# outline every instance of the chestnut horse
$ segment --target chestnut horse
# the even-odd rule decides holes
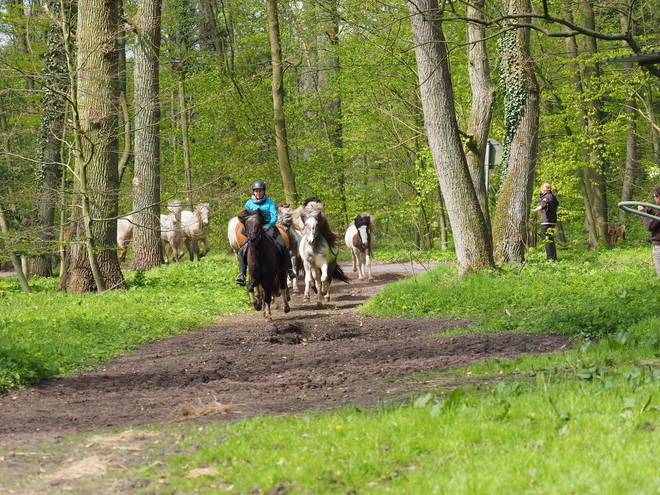
[[[290,309],[288,302],[290,298],[287,285],[286,267],[281,260],[278,248],[272,240],[266,236],[264,228],[265,222],[263,213],[259,210],[244,209],[238,216],[239,221],[244,225],[247,246],[247,265],[249,276],[247,287],[253,306],[257,311],[263,309],[265,319],[272,319],[270,305],[273,297],[282,296],[284,312],[288,313]]]

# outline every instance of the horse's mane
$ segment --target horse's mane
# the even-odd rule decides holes
[[[284,228],[288,230],[291,226],[293,222],[293,216],[291,212],[290,205],[287,203],[281,203],[277,205],[278,218],[277,223],[281,224]]]
[[[332,231],[326,218],[322,210],[318,209],[303,209],[301,213],[301,217],[304,223],[310,217],[316,218],[319,228],[319,232],[325,239],[330,247],[336,248],[338,243],[339,235],[333,231]]]
[[[306,208],[318,208],[323,210],[324,212],[325,208],[325,207],[321,200],[315,197],[307,197],[301,205],[303,209]],[[312,203],[316,203],[310,206],[308,206]]]
[[[255,216],[261,225],[266,223],[263,213],[260,209],[252,210],[246,208],[240,212],[237,216],[240,222],[244,225],[250,217]]]
[[[354,223],[357,229],[365,225],[371,233],[375,233],[375,228],[372,221],[372,217],[368,214],[364,213],[365,214],[359,214],[355,216]]]

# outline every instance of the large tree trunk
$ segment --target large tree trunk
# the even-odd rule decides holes
[[[286,201],[291,204],[297,204],[297,192],[295,182],[295,176],[289,160],[288,142],[284,108],[284,88],[279,25],[277,6],[277,0],[266,0],[268,15],[268,21],[273,75],[272,84],[272,91],[278,164],[280,169]]]
[[[60,287],[68,292],[76,293],[120,287],[126,288],[116,253],[116,219],[118,206],[117,114],[118,110],[117,71],[118,62],[115,41],[117,26],[117,6],[114,0],[103,2],[92,0],[80,0],[78,4],[77,67],[78,80],[74,100],[76,106],[77,148],[75,189],[80,192],[74,199],[72,236],[76,241],[72,242],[67,256],[66,273],[61,277]]]
[[[494,267],[491,242],[462,148],[456,119],[452,85],[441,15],[436,0],[418,0],[408,2],[412,25],[426,132],[453,233],[459,273]]]
[[[529,29],[521,28],[503,33],[500,45],[503,79],[505,90],[505,128],[503,175],[493,230],[494,253],[496,261],[503,263],[520,263],[524,260],[525,248],[527,241],[527,223],[537,156],[537,138],[539,115],[539,87],[536,79],[529,49]],[[511,0],[508,6],[508,12],[530,12],[531,7],[528,0]]]
[[[472,91],[472,106],[467,131],[468,138],[465,148],[466,158],[477,196],[486,224],[490,233],[490,220],[486,174],[488,173],[485,167],[485,155],[495,99],[495,90],[490,79],[490,72],[486,42],[486,29],[484,24],[473,22],[467,22],[468,69]],[[466,18],[485,19],[483,11],[485,0],[469,0],[466,7]]]
[[[162,254],[160,246],[160,127],[159,72],[161,0],[139,0],[137,13],[135,19],[136,33],[134,78],[135,134],[135,154],[133,188],[133,199],[134,223],[132,269],[150,269],[162,263]]]

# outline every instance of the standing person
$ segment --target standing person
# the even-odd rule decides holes
[[[647,230],[651,232],[651,242],[653,246],[652,250],[654,263],[659,280],[660,278],[660,218],[658,220],[654,220],[647,217],[641,217],[643,222],[647,229]],[[653,208],[646,208],[642,205],[638,205],[637,209],[658,217],[660,216],[660,210]],[[653,191],[654,202],[658,205],[660,205],[660,187],[656,187]]]
[[[531,209],[531,212],[541,211],[541,235],[545,244],[546,255],[548,260],[557,261],[556,247],[554,239],[556,233],[557,219],[557,210],[559,203],[557,199],[552,192],[552,185],[548,183],[543,183],[541,187],[540,198],[540,204],[537,208]]]
[[[287,271],[287,276],[291,279],[295,279],[296,275],[292,269],[291,262],[291,258],[288,256],[286,244],[276,225],[278,219],[276,203],[266,195],[266,184],[262,180],[257,180],[252,185],[253,196],[245,202],[244,208],[254,211],[261,210],[266,222],[264,228],[266,231],[266,236],[271,238],[275,243],[284,259]],[[238,256],[239,266],[239,274],[235,281],[238,285],[246,286],[246,265],[247,241],[240,247]]]

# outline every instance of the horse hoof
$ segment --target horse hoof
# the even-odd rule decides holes
[[[303,298],[303,302],[308,302],[310,301],[310,297],[308,296],[304,296]]]
[[[319,309],[323,307],[323,306],[322,302],[318,301],[317,302],[317,308],[319,308]]]
[[[286,305],[284,308],[284,313],[289,313],[291,309],[290,306]]]

